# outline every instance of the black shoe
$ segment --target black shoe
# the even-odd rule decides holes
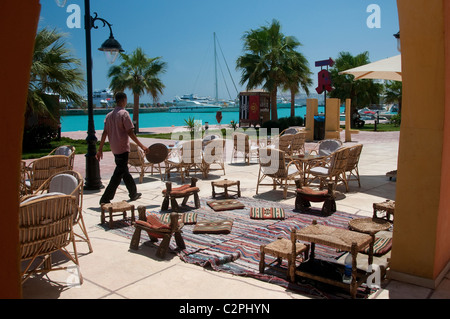
[[[136,193],[134,196],[130,197],[130,201],[133,201],[139,199],[142,195],[142,193]]]
[[[100,203],[100,207],[101,206],[105,204],[109,204],[110,202],[111,201],[100,200],[99,205]]]

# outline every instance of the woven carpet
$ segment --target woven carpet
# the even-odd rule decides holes
[[[355,216],[341,212],[336,212],[327,217],[322,217],[319,209],[304,213],[296,212],[292,206],[274,202],[250,198],[238,198],[246,207],[242,209],[231,210],[216,212],[206,204],[211,198],[200,200],[202,206],[196,210],[193,203],[188,202],[188,208],[181,211],[197,212],[197,221],[206,220],[212,221],[233,220],[232,231],[228,234],[193,234],[194,225],[184,225],[182,234],[187,248],[179,251],[173,239],[169,247],[185,262],[240,276],[248,276],[279,285],[288,289],[319,298],[349,298],[349,294],[338,288],[305,279],[295,283],[289,283],[286,279],[286,264],[266,268],[264,275],[259,273],[260,249],[261,245],[270,243],[279,237],[290,238],[290,232],[292,228],[300,229],[309,225],[315,220],[320,224],[341,228],[348,228],[348,222]],[[285,219],[280,220],[268,219],[250,219],[250,207],[256,207],[269,208],[274,206],[285,209]],[[317,259],[326,263],[334,261],[344,253],[335,249],[317,244],[315,250]],[[118,235],[131,239],[135,228],[127,221],[118,219],[113,230],[109,230],[107,223],[100,226]],[[358,298],[366,298],[369,292],[364,287],[358,290]],[[149,241],[148,235],[142,231],[141,238],[141,243]],[[157,215],[164,213],[157,210],[148,210],[146,214],[153,214]],[[266,263],[276,260],[270,256],[266,255]],[[151,243],[156,247],[157,243]]]

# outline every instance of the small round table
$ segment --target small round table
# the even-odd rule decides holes
[[[237,193],[237,197],[241,197],[240,188],[240,180],[236,181],[226,179],[218,181],[213,181],[211,182],[212,190],[212,195],[214,199],[215,197],[215,196],[220,194],[224,194],[226,198],[229,198],[228,190],[228,186],[229,187],[236,185],[237,185],[237,191],[234,191]],[[215,191],[215,187],[225,188],[223,193],[216,193]]]

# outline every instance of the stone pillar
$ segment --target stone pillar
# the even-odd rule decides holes
[[[1,148],[3,156],[0,161],[2,169],[2,178],[4,182],[0,184],[0,193],[3,199],[2,205],[3,219],[3,226],[0,235],[0,244],[2,255],[2,262],[0,274],[1,289],[0,290],[0,299],[21,298],[20,261],[18,218],[19,218],[19,182],[20,162],[22,151],[22,142],[24,126],[24,117],[34,44],[41,6],[38,0],[21,1],[13,0],[2,0],[0,7],[4,13],[0,22],[4,47],[0,54],[0,67],[2,74],[0,81],[1,88],[7,95],[6,112],[1,129]]]
[[[326,102],[326,107],[325,130],[325,139],[340,139],[340,100],[336,98],[329,98]]]
[[[318,100],[316,99],[307,99],[306,106],[307,107],[306,112],[306,124],[305,128],[306,136],[306,141],[311,143],[314,139],[314,116],[318,114]]]
[[[401,132],[400,136],[393,241],[389,277],[395,279],[431,288],[435,288],[450,269],[450,186],[448,182],[450,175],[450,60],[448,53],[450,46],[450,5],[448,0],[397,0],[401,41],[403,93]]]

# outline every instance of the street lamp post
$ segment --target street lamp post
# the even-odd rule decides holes
[[[100,175],[99,163],[95,157],[97,152],[97,138],[95,132],[93,113],[93,96],[92,73],[91,39],[91,29],[96,28],[95,21],[99,20],[103,22],[103,27],[108,26],[110,30],[110,37],[104,42],[99,50],[104,51],[110,63],[113,63],[119,52],[123,52],[124,51],[118,42],[114,39],[111,26],[106,20],[97,17],[97,13],[95,13],[95,17],[91,17],[90,12],[90,0],[85,0],[85,25],[86,47],[87,88],[88,125],[87,137],[86,140],[88,145],[86,157],[86,173],[84,189],[91,190],[99,190],[102,186]]]

